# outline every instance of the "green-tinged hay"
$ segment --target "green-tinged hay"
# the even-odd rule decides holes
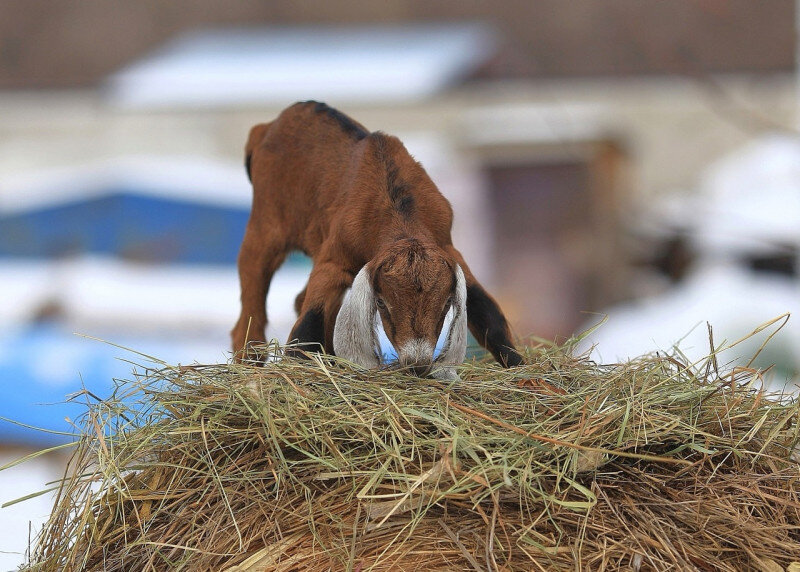
[[[798,442],[798,402],[772,399],[754,386],[761,373],[745,367],[722,374],[712,362],[690,365],[673,356],[653,355],[622,365],[603,366],[571,354],[571,347],[540,346],[526,350],[526,366],[507,371],[483,360],[465,363],[457,383],[415,378],[398,371],[361,371],[332,359],[282,360],[258,368],[241,364],[147,369],[136,381],[119,386],[116,397],[92,405],[50,520],[40,534],[29,565],[32,570],[229,570],[233,571],[412,570],[783,570],[800,568],[800,469],[792,457]]]

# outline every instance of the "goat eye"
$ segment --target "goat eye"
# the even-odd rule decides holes
[[[379,307],[377,308],[385,309],[386,306],[384,300],[381,298],[377,298],[376,301],[376,305]]]

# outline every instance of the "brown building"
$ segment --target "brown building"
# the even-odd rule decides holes
[[[603,0],[502,0],[490,3],[470,0],[389,0],[377,3],[354,0],[323,1],[262,0],[140,0],[133,2],[98,0],[5,0],[0,7],[0,88],[47,88],[92,86],[118,69],[180,34],[204,28],[252,26],[386,24],[433,22],[485,22],[493,26],[502,38],[502,48],[482,72],[488,76],[502,78],[625,77],[635,75],[682,75],[695,77],[710,73],[769,73],[793,71],[795,40],[794,0]]]

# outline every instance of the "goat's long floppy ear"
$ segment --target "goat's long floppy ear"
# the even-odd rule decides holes
[[[336,355],[367,368],[378,367],[381,362],[379,341],[377,327],[377,307],[368,272],[365,265],[356,276],[351,287],[349,294],[343,302],[335,322],[333,338],[334,351]]]
[[[467,295],[465,278],[462,269],[456,264],[455,268],[456,284],[453,307],[453,315],[442,351],[436,361],[437,365],[434,369],[433,376],[442,379],[459,379],[453,367],[441,367],[460,365],[464,361],[466,353],[468,324],[467,320],[466,299]]]

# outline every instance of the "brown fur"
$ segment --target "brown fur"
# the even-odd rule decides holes
[[[333,328],[344,294],[361,268],[368,265],[375,293],[386,306],[379,309],[387,334],[395,347],[412,337],[423,337],[435,344],[452,290],[454,266],[460,265],[470,290],[485,294],[451,241],[452,209],[418,162],[413,159],[398,138],[378,132],[370,133],[360,124],[325,105],[314,102],[302,102],[285,109],[274,122],[253,126],[246,147],[246,160],[254,191],[252,208],[238,260],[241,289],[242,312],[232,332],[233,349],[240,357],[248,342],[263,342],[267,323],[265,303],[271,277],[291,250],[302,250],[315,261],[307,286],[294,302],[299,316],[289,339],[320,344],[326,352],[333,353]],[[470,330],[503,364],[515,364],[521,362],[509,339],[507,323],[492,298],[485,295],[500,315],[477,320],[483,330],[476,330],[470,319]],[[315,316],[322,315],[322,332],[315,333]],[[489,329],[494,328],[501,343],[494,343]]]
[[[373,289],[384,305],[378,309],[384,328],[393,344],[398,348],[415,339],[423,339],[434,347],[450,304],[455,285],[454,260],[442,249],[433,244],[426,245],[415,239],[404,238],[390,245],[370,264],[373,278]]]

